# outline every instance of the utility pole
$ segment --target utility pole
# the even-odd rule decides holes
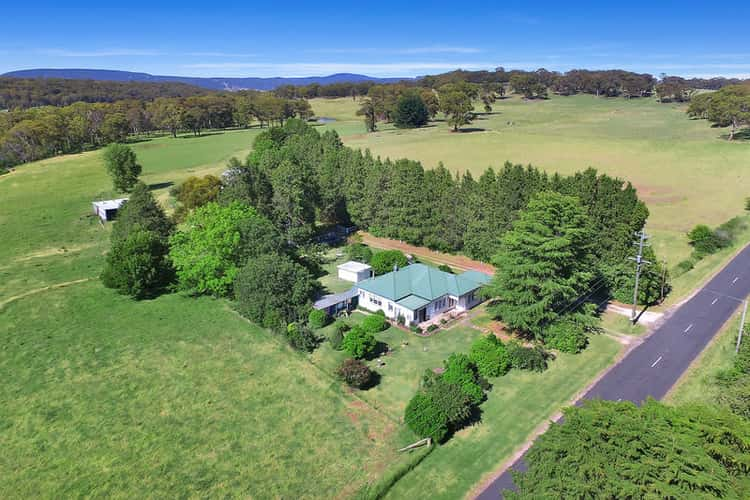
[[[635,323],[637,316],[637,302],[639,286],[639,280],[642,267],[646,264],[651,264],[651,262],[643,259],[643,248],[649,245],[645,241],[650,237],[643,231],[639,231],[634,234],[639,237],[639,241],[634,244],[638,246],[638,253],[636,257],[629,257],[629,259],[636,262],[635,283],[633,297],[633,305],[631,317],[631,321]]]
[[[665,288],[666,282],[667,268],[667,264],[665,260],[663,260],[662,263],[662,273],[661,286],[660,303],[663,303],[664,299]]]
[[[735,351],[736,355],[739,351],[742,339],[744,327],[745,320],[748,306],[748,301],[747,298],[744,302],[744,306],[739,328],[739,332]]]

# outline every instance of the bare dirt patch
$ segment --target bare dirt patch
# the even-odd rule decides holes
[[[424,247],[420,247],[400,241],[387,238],[380,238],[360,230],[357,234],[361,236],[362,242],[369,246],[382,249],[394,249],[440,264],[445,264],[460,271],[473,270],[493,275],[495,271],[494,266],[486,263],[474,260],[462,255],[453,255],[434,251]]]

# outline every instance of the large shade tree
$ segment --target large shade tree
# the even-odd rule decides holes
[[[590,222],[577,198],[553,192],[541,192],[531,199],[526,209],[522,211],[510,230],[501,239],[500,250],[492,260],[498,271],[486,290],[486,294],[494,300],[489,310],[512,329],[542,339],[546,328],[563,314],[575,312],[574,306],[578,298],[584,296],[593,278],[591,253],[593,238],[590,228]]]

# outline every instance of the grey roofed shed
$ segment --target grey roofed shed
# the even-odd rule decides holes
[[[330,316],[341,310],[347,309],[351,306],[352,300],[358,296],[358,291],[355,286],[348,291],[336,294],[329,294],[323,296],[313,303],[313,308],[326,311]]]

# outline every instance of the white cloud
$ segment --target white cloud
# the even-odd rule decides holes
[[[394,48],[379,48],[369,47],[361,48],[344,48],[312,49],[305,52],[316,53],[347,54],[379,54],[404,55],[427,54],[470,54],[483,52],[483,49],[473,47],[453,46],[438,46],[433,46]]]
[[[108,57],[131,56],[155,56],[166,55],[162,52],[157,50],[143,49],[103,49],[86,51],[62,49],[42,49],[37,52],[58,57]]]
[[[470,70],[494,68],[493,63],[481,62],[410,62],[388,63],[327,63],[323,62],[297,63],[232,62],[219,62],[217,63],[207,63],[185,64],[183,68],[202,70],[213,70],[237,72],[239,70],[253,70],[254,74],[260,76],[300,76],[323,75],[335,73],[361,73],[373,76],[414,76],[424,74],[428,72],[449,71],[459,68]]]
[[[256,57],[258,54],[246,53],[236,53],[216,52],[189,52],[184,55],[195,57]]]

